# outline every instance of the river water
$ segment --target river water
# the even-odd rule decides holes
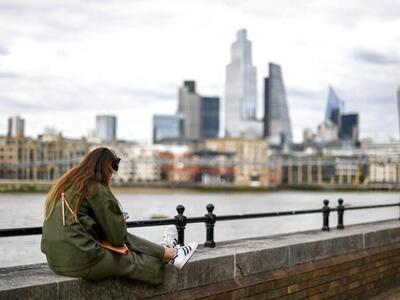
[[[116,197],[120,200],[124,211],[128,212],[131,220],[147,219],[158,216],[171,217],[177,214],[175,208],[179,204],[185,205],[185,216],[203,216],[206,212],[206,205],[212,203],[215,207],[214,213],[218,215],[229,214],[252,213],[321,208],[323,199],[329,199],[332,206],[337,206],[337,198],[343,198],[346,205],[364,205],[373,204],[396,203],[400,201],[400,193],[396,192],[317,192],[283,191],[281,192],[253,193],[185,193],[181,192],[159,193],[117,193]],[[319,213],[311,215],[303,215],[246,220],[217,222],[215,229],[215,242],[248,237],[252,237],[322,228],[322,217]],[[43,218],[43,205],[45,198],[45,194],[0,194],[0,228],[14,228],[32,226],[41,226]],[[0,238],[0,267],[37,263],[45,261],[45,257],[40,251],[40,236],[28,236],[26,237]],[[398,207],[388,208],[372,209],[346,212],[344,220],[345,225],[396,218],[400,217]],[[203,243],[205,239],[205,224],[188,224],[185,233],[185,240]],[[163,231],[163,227],[140,228],[129,229],[130,232],[139,235],[155,242],[159,241]],[[330,218],[331,226],[336,226],[337,213],[332,213]]]

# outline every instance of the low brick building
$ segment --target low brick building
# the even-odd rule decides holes
[[[269,157],[268,153],[269,147],[267,140],[261,139],[227,138],[223,139],[209,139],[205,140],[202,146],[203,148],[208,150],[229,153],[234,155],[235,159],[234,163],[235,167],[234,172],[235,178],[234,182],[238,185],[269,186]]]
[[[15,137],[0,137],[0,179],[42,180],[54,180],[60,176],[77,163],[78,163],[83,156],[87,154],[89,147],[86,139],[66,139],[61,134],[41,135],[36,139],[21,136]]]

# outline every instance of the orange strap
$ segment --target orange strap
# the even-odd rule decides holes
[[[75,214],[71,207],[69,205],[65,197],[65,193],[63,191],[61,195],[62,199],[62,222],[64,227],[65,225],[65,205],[66,205],[71,214],[74,216],[75,220],[77,219]]]
[[[104,240],[100,242],[100,245],[101,247],[116,253],[122,255],[128,255],[129,253],[129,248],[124,244],[121,246],[115,246],[111,244],[111,243],[106,240]]]

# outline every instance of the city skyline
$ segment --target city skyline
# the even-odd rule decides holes
[[[121,1],[84,3],[79,1],[53,3],[49,1],[28,2],[4,1],[0,6],[1,25],[0,36],[0,135],[6,135],[7,117],[18,114],[26,120],[26,135],[35,136],[47,126],[54,126],[67,136],[76,137],[87,135],[88,129],[94,128],[94,115],[109,113],[117,116],[119,121],[119,138],[151,141],[152,114],[174,113],[176,106],[176,89],[185,78],[192,78],[199,82],[199,89],[205,94],[223,97],[225,65],[229,62],[229,49],[234,33],[241,28],[246,28],[253,45],[253,64],[259,69],[257,81],[259,109],[262,101],[262,80],[268,63],[273,62],[283,66],[288,103],[295,141],[300,141],[304,127],[315,128],[323,119],[327,97],[326,89],[331,84],[346,101],[346,110],[360,112],[361,138],[374,133],[398,137],[398,127],[396,94],[400,76],[399,33],[394,29],[399,27],[400,5],[390,1],[371,2],[355,1],[339,4],[326,1],[298,1],[295,6],[285,1],[250,1],[245,4],[222,1],[172,1],[167,7],[156,1],[142,1],[127,3]],[[261,108],[257,117],[261,118],[263,113]],[[380,122],[384,115],[386,122]]]

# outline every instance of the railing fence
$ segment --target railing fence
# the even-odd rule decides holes
[[[206,240],[203,246],[212,248],[216,246],[214,239],[214,231],[216,223],[221,221],[262,218],[308,214],[322,213],[322,231],[330,231],[329,221],[331,212],[337,212],[337,224],[336,228],[339,230],[344,230],[344,212],[348,210],[356,210],[391,207],[400,207],[400,203],[360,206],[355,206],[345,207],[343,199],[338,199],[338,205],[333,208],[329,208],[329,200],[323,200],[323,207],[319,209],[284,211],[260,213],[223,215],[217,216],[214,212],[214,204],[208,204],[206,208],[207,212],[204,216],[196,217],[187,217],[184,215],[185,207],[181,205],[176,206],[177,214],[174,218],[170,218],[153,220],[147,220],[127,221],[127,227],[129,228],[154,226],[175,225],[178,233],[178,243],[183,246],[184,243],[185,229],[187,224],[194,223],[205,223],[206,231]],[[10,237],[42,234],[42,227],[27,227],[25,228],[20,228],[0,229],[0,237]]]

